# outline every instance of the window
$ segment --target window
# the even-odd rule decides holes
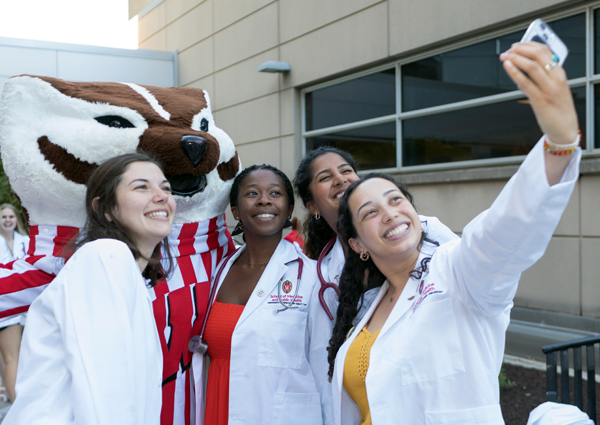
[[[469,45],[465,45],[424,58],[404,60],[360,76],[304,90],[304,138],[306,152],[326,144],[349,151],[357,158],[361,170],[378,169],[398,169],[417,166],[431,168],[493,164],[500,158],[517,157],[527,154],[542,135],[528,101],[505,73],[497,56],[522,38],[523,28]],[[580,9],[558,18],[545,19],[570,49],[564,67],[568,76],[580,122],[583,149],[600,149],[600,109],[590,114],[587,97],[600,100],[600,3],[585,10]],[[586,41],[586,24],[588,20],[593,32],[595,51],[587,53],[591,44]],[[592,146],[585,146],[588,133],[599,134]],[[593,68],[593,72],[585,72],[588,55]]]

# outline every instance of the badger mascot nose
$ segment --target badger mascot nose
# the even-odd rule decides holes
[[[183,150],[186,154],[192,163],[195,168],[200,164],[205,154],[207,149],[208,141],[202,137],[196,136],[188,135],[182,137],[180,144]]]

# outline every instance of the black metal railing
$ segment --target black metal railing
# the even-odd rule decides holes
[[[586,354],[587,372],[587,412],[590,419],[596,423],[596,410],[595,351],[594,344],[600,343],[600,335],[597,335],[544,346],[542,350],[546,355],[547,371],[546,369],[547,390],[546,395],[548,401],[558,402],[557,353],[560,353],[561,377],[561,403],[572,404],[583,410],[582,354],[582,349],[585,345]],[[569,349],[573,348],[574,390],[574,402],[570,401],[569,380]]]

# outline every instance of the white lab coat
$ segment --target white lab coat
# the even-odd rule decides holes
[[[21,235],[19,232],[15,231],[13,235],[13,251],[12,254],[4,237],[0,237],[0,264],[5,264],[15,260],[23,258],[26,254],[29,246],[29,237],[25,235]]]
[[[345,264],[345,258],[341,241],[338,236],[332,248],[323,258],[321,265],[321,271],[323,276],[326,281],[339,285],[339,281]],[[459,237],[436,217],[431,217],[419,215],[420,220],[429,239],[436,242],[440,245],[455,239],[459,239]],[[336,313],[339,302],[337,295],[332,289],[327,289],[324,293],[324,299],[335,319]],[[366,302],[370,301],[370,298],[364,301]]]
[[[410,278],[372,347],[366,385],[373,425],[392,424],[503,424],[499,401],[498,377],[503,355],[506,330],[519,275],[542,256],[572,192],[579,174],[580,149],[575,153],[559,184],[549,187],[545,173],[543,144],[538,143],[491,207],[466,226],[461,239],[449,242],[437,248],[425,243],[417,263],[426,255],[433,255],[430,265],[430,272],[420,280]],[[380,288],[374,302],[337,354],[332,388],[335,424],[349,425],[358,423],[361,417],[358,409],[343,387],[343,371],[347,352],[355,337],[366,324],[389,286],[387,282]]]
[[[328,380],[327,348],[333,326],[318,301],[319,280],[316,275],[315,262],[309,259],[293,244],[282,240],[276,249],[247,303],[233,333],[231,352],[229,400],[229,424],[294,425],[316,425],[332,423],[331,401],[331,386]],[[278,294],[287,297],[289,305],[296,290],[298,271],[298,257],[303,260],[304,265],[295,305],[300,308],[276,312],[283,307],[278,300]],[[216,285],[218,291],[232,263],[246,249],[244,244],[229,261]],[[292,283],[292,290],[287,295],[281,288],[286,280]]]
[[[78,250],[48,287],[31,305],[21,347],[16,386],[17,397],[2,424],[61,425],[158,425],[160,421],[162,370],[162,354],[147,287],[132,253],[124,243],[111,239],[101,239],[86,244]]]

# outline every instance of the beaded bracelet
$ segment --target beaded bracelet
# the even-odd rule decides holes
[[[550,141],[548,137],[545,134],[544,141],[544,149],[548,152],[553,155],[561,156],[565,155],[569,155],[575,152],[576,148],[580,145],[581,136],[581,132],[579,129],[575,142],[571,144],[561,145],[556,144]]]

